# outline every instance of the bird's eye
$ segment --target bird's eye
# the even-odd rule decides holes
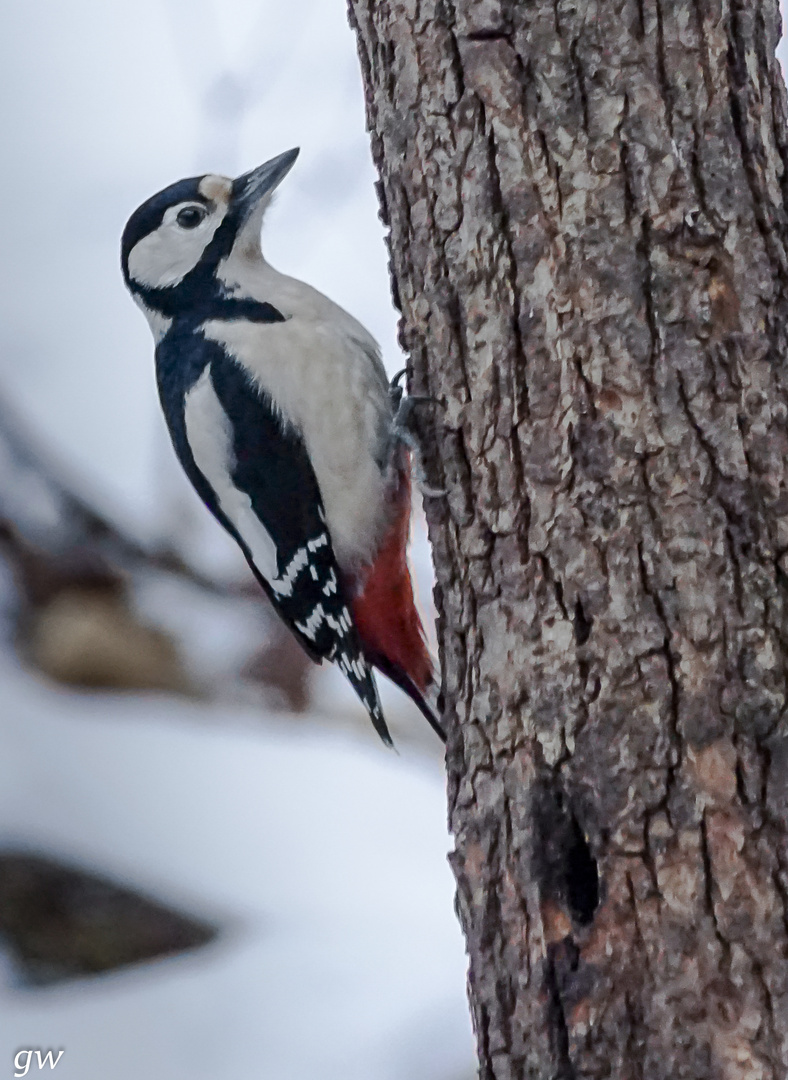
[[[206,211],[200,207],[194,206],[191,206],[181,209],[175,218],[179,226],[185,229],[194,229],[203,221],[206,215]]]

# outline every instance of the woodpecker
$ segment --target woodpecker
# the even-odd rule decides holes
[[[386,675],[410,696],[442,739],[446,740],[431,701],[435,678],[414,596],[407,558],[411,502],[408,441],[398,429],[396,408],[402,392],[387,380],[377,343],[355,319],[317,290],[272,268],[262,256],[262,219],[275,190],[293,166],[299,151],[295,148],[234,179],[212,174],[181,180],[148,199],[131,216],[123,232],[121,260],[125,284],[146,317],[154,337],[159,396],[175,452],[203,503],[239,545],[255,577],[303,648],[316,661],[335,661],[354,688],[384,743],[391,745],[372,668]]]

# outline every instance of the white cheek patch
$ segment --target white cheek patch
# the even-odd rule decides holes
[[[187,202],[168,208],[158,229],[141,239],[130,252],[128,259],[128,269],[130,277],[141,285],[152,288],[162,288],[177,285],[192,270],[196,267],[225,215],[225,208],[219,207],[194,229],[184,229],[177,224],[176,217],[180,210],[193,203]]]
[[[220,509],[234,526],[249,550],[256,568],[268,582],[276,582],[278,573],[277,550],[274,541],[254,512],[249,496],[234,485],[231,474],[234,459],[231,424],[212,385],[209,365],[185,397],[185,423],[187,440],[197,466],[216,494]]]

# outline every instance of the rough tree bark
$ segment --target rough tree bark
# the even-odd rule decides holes
[[[411,388],[436,399],[423,413],[431,483],[449,494],[427,502],[436,569],[448,746],[449,811],[459,912],[470,956],[469,987],[483,1078],[658,1078],[780,1080],[788,1074],[788,733],[785,715],[788,662],[788,300],[786,96],[775,54],[780,18],[773,0],[349,0],[359,46],[404,345],[412,359]]]

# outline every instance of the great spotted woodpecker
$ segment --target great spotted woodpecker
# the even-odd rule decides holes
[[[312,659],[335,661],[353,685],[383,742],[391,743],[371,668],[377,668],[411,696],[441,738],[445,737],[429,699],[434,675],[415,604],[406,555],[410,518],[409,453],[397,431],[395,408],[400,392],[388,384],[376,342],[356,320],[318,291],[273,269],[263,258],[260,238],[263,216],[275,189],[294,164],[298,151],[292,150],[233,180],[212,174],[179,181],[150,198],[131,215],[122,237],[122,269],[127,287],[146,316],[154,337],[159,396],[177,456],[202,501],[240,546],[252,570],[278,612]]]

